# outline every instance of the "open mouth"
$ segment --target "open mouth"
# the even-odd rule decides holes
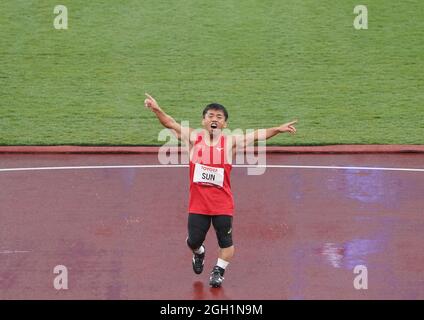
[[[212,129],[217,129],[218,127],[219,126],[215,123],[212,123],[211,126]]]

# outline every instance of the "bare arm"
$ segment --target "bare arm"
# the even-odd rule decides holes
[[[252,144],[257,141],[263,141],[268,139],[278,134],[286,132],[293,134],[296,133],[296,129],[293,125],[297,123],[297,120],[289,122],[281,125],[281,126],[263,129],[259,129],[245,135],[241,136],[237,136],[234,141],[236,149],[242,149]]]
[[[185,142],[192,143],[191,139],[190,139],[193,129],[185,127],[183,127],[170,116],[163,111],[153,97],[146,93],[147,97],[144,102],[145,106],[151,110],[156,116],[160,122],[163,126],[169,129],[175,134],[177,138]]]

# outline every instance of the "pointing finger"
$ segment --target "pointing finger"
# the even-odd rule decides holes
[[[154,100],[154,98],[147,93],[145,93],[146,96],[151,99]]]

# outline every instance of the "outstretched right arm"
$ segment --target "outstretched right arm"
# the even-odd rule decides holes
[[[190,145],[193,143],[191,136],[193,129],[187,127],[183,127],[170,116],[165,113],[160,107],[156,101],[153,97],[146,93],[147,97],[144,102],[145,106],[155,113],[156,116],[160,122],[163,126],[169,129],[175,134],[177,138],[186,143]]]

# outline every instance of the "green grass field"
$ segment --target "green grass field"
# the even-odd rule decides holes
[[[193,1],[127,0],[60,1],[46,0],[1,0],[0,6],[0,145],[159,145],[157,137],[161,128],[152,113],[143,106],[144,92],[148,92],[156,98],[163,109],[179,121],[187,120],[194,129],[200,126],[201,112],[206,104],[213,102],[224,104],[230,112],[229,127],[242,129],[275,126],[295,118],[299,119],[297,136],[280,135],[271,139],[270,144],[298,145],[346,144],[424,144],[424,2],[420,0],[373,0],[363,3],[358,1],[310,0],[244,0]],[[366,4],[369,11],[369,30],[355,30],[353,8],[359,4]],[[53,8],[59,4],[68,6],[69,30],[55,30]]]

